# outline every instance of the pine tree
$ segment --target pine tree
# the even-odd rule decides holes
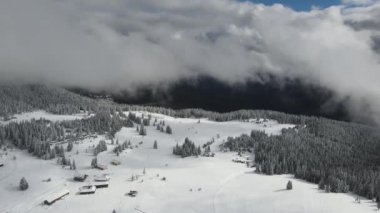
[[[320,190],[324,190],[325,188],[325,183],[323,179],[323,178],[319,181],[318,186],[318,187]]]
[[[168,124],[166,128],[166,133],[168,134],[172,134],[172,130],[170,126]]]
[[[73,148],[73,143],[70,141],[67,146],[67,152],[70,152]]]
[[[76,166],[75,160],[73,160],[72,165],[72,169],[75,170],[77,169]]]
[[[29,186],[29,185],[25,178],[23,178],[25,177],[21,178],[19,185],[19,189],[23,191],[27,190]]]
[[[91,167],[94,168],[97,166],[97,158],[96,157],[92,159],[91,163]]]
[[[63,154],[61,161],[61,162],[62,165],[66,165],[67,164],[67,160],[65,156],[65,154]]]
[[[146,128],[145,129],[144,124],[141,124],[139,132],[139,136],[140,135],[144,136],[147,135]]]
[[[157,141],[155,140],[154,142],[153,149],[158,149]]]
[[[293,189],[292,182],[293,181],[288,181],[286,188],[288,190],[292,190]]]
[[[331,192],[331,188],[329,184],[325,185],[325,191],[326,193],[330,193]]]

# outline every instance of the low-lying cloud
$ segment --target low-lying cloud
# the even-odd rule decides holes
[[[334,91],[337,99],[350,99],[352,112],[360,111],[365,107],[370,114],[380,119],[380,4],[376,1],[344,1],[344,5],[304,12],[297,12],[280,4],[269,6],[231,0],[115,0],[111,1],[95,0],[1,0],[0,5],[0,73],[1,81],[49,82],[65,86],[79,86],[88,88],[111,89],[115,90],[126,89],[132,90],[139,85],[152,85],[161,86],[182,78],[207,75],[231,84],[249,79],[254,80],[258,73],[267,73],[288,78],[302,79],[305,83],[316,84]]]

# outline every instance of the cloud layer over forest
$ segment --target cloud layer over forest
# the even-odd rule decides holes
[[[310,11],[298,12],[279,4],[271,6],[231,0],[115,0],[111,1],[97,0],[1,0],[0,5],[0,71],[1,81],[34,82],[46,82],[66,86],[79,86],[92,89],[133,90],[136,86],[145,85],[162,86],[179,79],[207,75],[230,84],[252,80],[264,81],[256,78],[258,73],[265,73],[290,79],[300,79],[306,84],[315,84],[326,88],[334,92],[336,99],[348,99],[353,114],[364,110],[380,119],[380,37],[380,1],[343,1],[342,5],[323,9],[314,9]]]

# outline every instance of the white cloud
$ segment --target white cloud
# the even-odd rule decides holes
[[[254,78],[258,72],[266,72],[291,78],[300,78],[306,82],[315,83],[333,90],[339,98],[349,96],[354,100],[365,100],[370,102],[373,110],[379,109],[380,91],[380,71],[379,56],[373,49],[374,36],[379,36],[378,26],[380,13],[379,6],[373,0],[369,5],[357,7],[339,6],[305,12],[296,12],[279,4],[272,6],[227,0],[159,0],[115,0],[111,1],[95,0],[1,0],[0,5],[0,68],[1,80],[28,80],[39,81],[43,80],[69,86],[83,86],[95,88],[132,89],[137,85],[143,84],[164,85],[180,78],[205,74],[230,83],[243,81]],[[352,4],[360,1],[343,1]]]
[[[377,1],[375,0],[342,0],[343,5],[344,4],[357,5],[366,5],[371,4]]]

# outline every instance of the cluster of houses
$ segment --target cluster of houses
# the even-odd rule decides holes
[[[109,184],[110,177],[108,175],[104,174],[100,175],[98,175],[94,176],[93,181],[93,182],[87,185],[83,186],[79,188],[79,194],[94,194],[98,188],[107,188]],[[74,180],[76,181],[83,182],[87,179],[88,175],[87,175],[78,174],[74,176]]]
[[[98,188],[106,188],[109,186],[109,182],[110,178],[108,175],[104,174],[100,175],[98,175],[94,176],[93,181],[91,182],[87,185],[81,186],[79,189],[78,194],[94,194]],[[53,193],[46,197],[46,198],[43,203],[47,205],[51,205],[57,201],[70,194],[69,190],[65,189],[64,190]],[[80,182],[84,182],[88,177],[88,175],[84,174],[76,174],[73,179],[75,181]]]
[[[110,178],[109,176],[105,174],[100,174],[102,175],[95,175],[91,182],[90,181],[88,185],[81,186],[79,189],[78,194],[94,194],[98,188],[106,188],[109,186],[109,182]],[[51,205],[58,200],[61,199],[66,196],[69,195],[70,191],[66,189],[61,191],[53,193],[46,198],[43,203],[47,205]],[[90,177],[86,174],[82,174],[76,173],[78,174],[74,175],[73,180],[77,182],[84,182]],[[98,164],[94,167],[100,170],[105,170],[109,167],[106,166],[108,165]],[[116,166],[121,164],[121,161],[117,160],[113,160],[112,159],[111,164]],[[134,197],[137,195],[137,191],[131,191],[131,196]],[[0,163],[0,167],[4,166],[3,162],[1,160]]]
[[[248,157],[242,158],[244,157],[235,157],[237,158],[233,158],[232,161],[236,163],[241,163],[246,164],[251,162],[250,158]]]
[[[245,164],[248,166],[246,167],[252,168],[256,166],[255,162],[254,161],[249,158],[251,157],[237,157],[231,160],[234,161],[232,162]]]

